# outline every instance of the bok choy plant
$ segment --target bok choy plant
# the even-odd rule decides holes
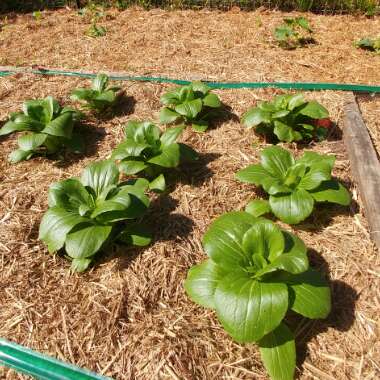
[[[130,245],[144,246],[150,243],[150,238],[143,227],[135,220],[142,216],[148,208],[150,201],[145,192],[149,181],[142,179],[119,184],[119,170],[114,162],[108,160],[93,163],[86,167],[83,172],[81,178],[71,178],[52,184],[49,189],[48,196],[48,202],[49,208],[42,218],[39,231],[39,239],[45,242],[50,253],[63,249],[72,261],[71,270],[80,272],[86,270],[94,259],[96,254],[112,242],[118,242]]]
[[[309,25],[309,21],[303,17],[297,17],[295,18],[283,18],[284,24],[277,27],[275,29],[274,35],[280,47],[287,49],[295,49],[311,43],[316,43],[312,37],[313,32]]]
[[[120,87],[112,87],[108,86],[109,78],[106,74],[98,74],[92,82],[91,88],[81,88],[75,89],[72,93],[70,98],[75,101],[80,101],[85,107],[99,112],[103,111],[107,108],[113,107],[120,99],[123,93]]]
[[[316,202],[329,202],[347,206],[351,203],[350,194],[343,185],[331,177],[331,173],[336,158],[331,155],[322,155],[309,151],[296,161],[290,152],[278,146],[273,146],[261,150],[261,164],[250,165],[236,174],[237,179],[243,182],[250,183],[260,186],[269,194],[269,200],[254,200],[248,205],[246,210],[257,216],[270,212],[285,223],[296,224],[306,219],[312,212]]]
[[[256,342],[259,346],[263,362],[272,380],[293,380],[296,362],[295,337],[285,321],[288,309],[312,319],[327,318],[331,308],[330,288],[324,278],[316,271],[310,268],[305,245],[297,236],[280,229],[275,223],[263,218],[257,218],[246,212],[229,212],[217,218],[211,225],[203,238],[203,246],[208,258],[202,263],[193,267],[189,270],[185,284],[185,289],[189,297],[200,305],[214,310],[222,326],[233,339],[240,343]]]
[[[211,88],[199,81],[194,81],[191,84],[179,87],[166,93],[161,98],[161,102],[166,106],[160,110],[160,123],[172,123],[178,121],[183,121],[192,125],[193,129],[198,132],[204,132],[208,128],[210,118],[218,114],[222,104],[217,95],[211,92]]]
[[[77,152],[82,150],[82,142],[79,136],[73,133],[73,129],[74,123],[82,117],[81,113],[69,107],[61,107],[56,100],[49,96],[44,99],[36,100],[31,100],[23,102],[22,112],[11,113],[9,121],[0,129],[0,136],[7,135],[14,132],[28,132],[17,139],[19,148],[11,153],[8,160],[13,163],[29,159],[35,155],[48,155],[56,153],[65,145],[72,150]]]
[[[245,113],[242,118],[243,123],[247,128],[255,127],[256,132],[265,136],[287,142],[316,139],[319,140],[326,138],[329,125],[325,125],[319,121],[329,118],[329,111],[316,101],[306,101],[301,93],[292,95],[290,94],[276,96],[271,102],[265,101],[259,103],[257,107],[252,108]]]
[[[376,38],[365,38],[361,39],[355,43],[355,46],[362,49],[367,50],[380,54],[380,36]]]
[[[183,126],[178,126],[166,129],[163,133],[157,126],[149,122],[130,121],[125,128],[125,133],[126,139],[116,147],[112,154],[112,159],[119,160],[119,167],[120,171],[127,175],[132,175],[143,172],[148,178],[152,180],[149,187],[153,190],[162,191],[165,189],[165,178],[163,173],[169,169],[178,167],[182,163],[192,161],[198,158],[197,153],[191,148],[185,144],[176,142],[177,138],[181,135],[185,127]]]

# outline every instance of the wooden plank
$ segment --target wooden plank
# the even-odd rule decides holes
[[[358,185],[360,196],[362,200],[366,217],[369,223],[371,237],[380,250],[380,163],[375,149],[355,98],[354,94],[350,94],[344,107],[344,115],[343,119],[344,123],[343,135],[345,144],[347,149],[351,165],[351,170],[354,178]]]

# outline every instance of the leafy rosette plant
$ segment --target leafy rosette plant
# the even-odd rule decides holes
[[[367,50],[380,54],[380,37],[376,37],[378,38],[365,38],[361,39],[355,43],[355,46],[362,49]]]
[[[304,243],[296,236],[279,228],[275,223],[263,218],[257,218],[246,212],[230,212],[219,217],[210,226],[203,239],[203,247],[209,259],[190,269],[185,283],[185,290],[193,301],[207,308],[213,309],[223,327],[237,342],[244,343],[256,342],[259,346],[264,365],[273,380],[288,380],[293,379],[296,361],[296,353],[294,336],[284,320],[289,309],[305,317],[313,319],[328,317],[331,306],[331,298],[329,286],[318,272],[310,268]]]
[[[17,139],[19,148],[11,153],[8,160],[13,163],[29,159],[35,155],[49,155],[58,152],[62,147],[66,146],[72,150],[77,152],[82,150],[82,142],[79,136],[73,133],[74,123],[82,117],[81,113],[69,107],[61,107],[56,100],[49,96],[44,99],[36,100],[31,100],[23,102],[22,112],[11,113],[10,118],[0,130],[0,136],[7,135],[14,132],[28,132]]]
[[[182,143],[177,143],[176,141],[183,131],[185,126],[179,126],[166,129],[163,133],[157,126],[149,122],[130,121],[125,128],[126,139],[116,147],[112,154],[112,159],[119,160],[119,167],[122,172],[127,175],[132,175],[144,172],[147,177],[151,179],[150,188],[153,190],[163,191],[165,188],[165,178],[163,173],[169,169],[178,167],[182,163],[192,161],[198,158],[197,153],[190,147]]]
[[[198,132],[204,132],[209,127],[209,119],[217,114],[220,109],[222,104],[217,95],[211,92],[211,88],[199,81],[194,81],[191,84],[179,87],[164,94],[161,98],[161,102],[166,106],[160,112],[160,123],[172,123],[178,121],[183,121],[192,125],[193,129]]]
[[[329,117],[329,111],[316,101],[306,101],[301,93],[292,95],[290,94],[276,96],[271,102],[265,101],[259,103],[257,107],[252,108],[245,113],[242,118],[243,123],[247,128],[255,127],[256,132],[271,138],[275,137],[280,141],[290,142],[295,141],[316,139],[323,140],[327,136],[329,125],[326,127],[325,123],[320,123],[320,119],[326,121]]]
[[[284,24],[280,26],[275,28],[274,34],[279,46],[285,49],[295,49],[311,43],[315,42],[312,36],[313,31],[310,27],[309,23],[307,19],[303,17],[297,17],[295,18],[284,18]]]
[[[132,245],[143,246],[150,243],[150,238],[142,225],[135,221],[146,212],[150,202],[145,193],[149,181],[142,179],[125,183],[119,183],[119,170],[114,162],[108,160],[93,163],[85,168],[80,179],[72,178],[55,183],[50,186],[48,196],[49,209],[44,215],[41,222],[39,232],[39,239],[43,240],[51,253],[63,249],[72,261],[72,270],[82,272],[89,266],[98,252],[114,241]]]
[[[84,104],[84,107],[100,112],[112,107],[118,102],[123,93],[120,87],[112,87],[108,86],[109,78],[106,74],[98,74],[92,82],[91,88],[81,88],[75,89],[72,93],[70,98],[75,101],[79,101]]]
[[[278,146],[272,146],[261,151],[261,164],[250,165],[236,174],[237,179],[243,182],[250,183],[260,186],[269,194],[269,200],[255,200],[249,203],[246,210],[257,216],[270,212],[285,223],[296,224],[306,219],[312,212],[316,202],[329,202],[347,206],[351,203],[350,194],[343,185],[331,177],[331,173],[336,158],[331,155],[322,155],[309,151],[296,161],[290,152]]]

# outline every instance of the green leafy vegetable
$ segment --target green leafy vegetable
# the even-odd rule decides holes
[[[74,123],[82,117],[81,113],[73,109],[66,107],[61,107],[57,101],[50,96],[46,98],[38,100],[30,100],[23,103],[22,112],[14,113],[11,114],[9,120],[0,130],[0,136],[9,134],[15,132],[29,132],[19,137],[18,142],[19,148],[10,154],[9,158],[10,162],[15,163],[20,161],[29,159],[35,155],[47,155],[55,153],[65,146],[75,151],[81,151],[82,147],[82,142],[78,135],[73,133]]]
[[[344,186],[337,181],[331,178],[331,173],[335,160],[335,156],[321,155],[314,152],[307,152],[296,161],[289,151],[277,146],[273,146],[262,150],[261,155],[261,164],[250,165],[236,174],[237,179],[243,182],[251,183],[262,186],[269,195],[269,201],[255,200],[249,203],[246,210],[256,216],[262,215],[270,211],[281,220],[290,224],[296,224],[307,218],[313,211],[315,202],[329,202],[347,206],[351,203],[350,194]]]
[[[178,121],[184,121],[187,123],[191,124],[194,130],[199,132],[203,132],[208,128],[210,119],[218,113],[222,105],[221,101],[216,94],[212,93],[210,88],[206,84],[196,81],[188,85],[182,86],[164,94],[161,98],[161,102],[166,106],[160,112],[160,123],[172,123]]]
[[[331,124],[328,111],[316,101],[306,101],[301,93],[292,95],[290,94],[277,96],[270,102],[264,101],[259,103],[258,106],[250,109],[243,115],[242,120],[243,124],[247,127],[255,127],[256,131],[269,137],[278,139],[280,141],[290,142],[295,141],[316,139],[321,140],[326,137]]]
[[[362,49],[372,51],[378,54],[380,54],[380,37],[376,37],[378,38],[365,38],[360,40],[355,43],[355,46]]]
[[[116,147],[112,154],[112,159],[120,161],[119,166],[120,170],[125,174],[132,175],[143,172],[151,179],[155,178],[150,184],[151,189],[161,191],[165,190],[165,177],[161,174],[168,169],[178,167],[181,163],[191,161],[197,159],[197,153],[188,146],[176,141],[183,131],[184,126],[178,126],[166,129],[163,133],[157,126],[149,122],[130,121],[125,128],[126,139]]]
[[[72,261],[72,271],[84,271],[91,263],[96,255],[105,245],[114,241],[141,246],[150,244],[150,238],[144,227],[139,225],[135,220],[144,214],[150,203],[149,199],[144,193],[149,184],[146,180],[140,179],[121,184],[119,184],[119,171],[115,163],[109,160],[96,162],[85,168],[80,179],[74,178],[67,179],[53,184],[49,187],[48,200],[49,208],[42,218],[39,231],[39,239],[45,242],[50,253],[63,249]]]
[[[267,370],[273,380],[293,380],[296,360],[294,336],[283,320],[290,309],[308,318],[326,318],[331,309],[331,298],[329,286],[319,273],[310,268],[305,245],[298,237],[280,229],[275,223],[263,218],[258,218],[246,212],[230,212],[219,217],[210,226],[203,239],[203,246],[208,257],[206,261],[190,269],[185,283],[185,289],[189,297],[195,302],[205,307],[213,309],[224,328],[237,342],[257,342],[260,348],[262,359]]]
[[[92,82],[91,88],[81,88],[75,89],[72,93],[70,98],[75,101],[79,101],[85,104],[86,107],[95,110],[99,112],[111,107],[115,105],[119,100],[123,93],[120,87],[108,87],[109,77],[105,74],[98,74]]]
[[[298,17],[294,18],[284,18],[284,23],[280,26],[275,28],[274,36],[278,43],[281,48],[288,49],[294,49],[315,42],[311,36],[313,32],[309,25],[308,20],[303,17]]]

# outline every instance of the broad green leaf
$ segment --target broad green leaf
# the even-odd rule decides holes
[[[280,256],[284,250],[285,244],[283,233],[277,225],[266,219],[260,219],[243,235],[242,246],[248,256],[259,255],[263,257],[267,261],[271,262]]]
[[[219,281],[220,281],[225,274],[210,258],[202,263],[191,268],[188,272],[184,285],[187,294],[191,300],[202,306],[213,309],[215,308],[214,297],[215,291]]]
[[[186,118],[193,119],[199,114],[202,109],[202,100],[200,99],[193,99],[195,100],[186,101],[180,104],[179,104],[175,107],[175,111]]]
[[[301,189],[297,189],[290,194],[276,195],[271,195],[269,199],[270,206],[272,211],[275,215],[278,218],[282,221],[289,224],[297,224],[302,221],[306,219],[312,212],[314,207],[314,200],[312,196],[305,190]]]
[[[112,230],[112,226],[88,226],[71,233],[67,234],[65,242],[65,249],[68,255],[73,258],[80,258],[78,259],[88,258],[92,256],[99,251],[109,236]]]
[[[245,209],[245,211],[251,214],[256,217],[258,217],[271,212],[270,206],[268,201],[266,200],[251,200],[247,205]]]
[[[97,102],[98,102],[103,105],[109,105],[115,102],[116,100],[116,93],[113,91],[104,91],[95,97],[94,101]]]
[[[226,331],[238,342],[256,342],[278,326],[284,318],[288,308],[288,292],[286,284],[276,283],[260,282],[253,279],[245,272],[241,270],[237,270],[220,279],[217,285],[214,297],[215,307],[218,318]]]
[[[305,164],[299,163],[297,162],[287,170],[284,180],[284,184],[289,187],[293,188],[298,185],[300,181],[304,176],[307,168]]]
[[[311,27],[310,29],[309,23],[307,19],[303,17],[297,17],[296,20],[298,25],[304,29],[310,32],[312,32]]]
[[[280,110],[278,111],[273,113],[271,116],[272,119],[278,119],[283,118],[289,114],[291,112],[288,110]]]
[[[300,93],[292,96],[289,100],[288,104],[288,108],[289,110],[293,110],[302,105],[306,103],[305,102],[304,97],[302,93]]]
[[[323,162],[313,164],[302,178],[297,187],[307,190],[311,190],[316,188],[318,186],[324,181],[327,181],[331,179],[331,167],[328,163],[321,161]]]
[[[246,212],[230,212],[222,215],[212,222],[209,228],[203,238],[203,247],[208,256],[220,267],[229,271],[239,266],[245,266],[249,264],[250,256],[245,253],[242,246],[243,235],[259,220]]]
[[[66,137],[64,138],[70,139],[72,134],[73,126],[73,118],[71,113],[67,112],[59,116],[47,124],[43,130],[40,132],[55,136]]]
[[[212,89],[204,83],[200,81],[193,81],[191,84],[191,86],[194,92],[195,91],[200,92],[205,95]]]
[[[274,177],[279,179],[284,178],[289,168],[294,165],[295,161],[293,157],[289,151],[278,146],[272,146],[262,150],[261,155],[261,164],[264,169],[270,173]]]
[[[282,322],[278,327],[262,338],[258,343],[263,363],[272,380],[293,380],[296,364],[296,350],[294,336],[288,327]]]
[[[91,218],[95,218],[102,214],[112,212],[123,211],[127,210],[131,203],[131,198],[127,192],[119,192],[118,194],[110,199],[105,200],[96,202],[96,206],[91,213]],[[117,213],[117,217],[115,218],[111,216],[112,221],[107,218],[107,222],[119,220],[123,220],[123,213]]]
[[[185,127],[186,126],[178,126],[176,127],[168,128],[161,136],[160,140],[163,147],[166,147],[176,142],[177,138],[181,135]]]
[[[43,106],[44,121],[45,123],[49,123],[59,111],[60,107],[58,103],[55,99],[50,96],[47,97],[40,102]]]
[[[32,151],[25,151],[21,149],[18,149],[13,151],[9,154],[8,159],[10,163],[16,163],[21,161],[30,159],[33,155],[36,152]]]
[[[327,202],[336,203],[344,206],[348,206],[351,202],[351,198],[350,194],[346,188],[342,184],[335,180],[328,180],[330,181],[325,181],[321,183],[318,187],[310,192],[311,196],[318,202]]]
[[[122,160],[131,157],[139,157],[143,151],[149,148],[149,144],[145,142],[137,142],[131,139],[127,138],[124,142],[120,143],[114,150],[112,153],[112,159],[117,160]]]
[[[283,235],[284,247],[285,245],[284,252],[273,259],[270,264],[255,273],[255,278],[258,278],[266,274],[279,270],[281,270],[295,274],[304,272],[309,268],[309,264],[307,254],[307,250],[304,244],[301,239],[294,235],[284,231],[280,231]]]
[[[87,166],[82,172],[81,181],[84,186],[87,186],[93,189],[97,197],[101,196],[104,191],[108,190],[111,185],[117,185],[119,177],[119,171],[115,163],[109,160],[95,162]]]
[[[71,269],[74,272],[83,272],[88,268],[91,263],[92,259],[79,259],[77,258],[72,260]]]
[[[221,102],[219,98],[216,94],[210,93],[203,98],[203,104],[206,106],[213,108],[218,108],[222,106]]]
[[[242,118],[242,122],[245,126],[249,128],[254,127],[262,123],[270,123],[271,121],[271,113],[269,112],[263,111],[262,109],[258,108],[252,108],[245,113]]]
[[[160,101],[165,105],[175,105],[180,103],[180,87],[168,92],[161,96]]]
[[[305,272],[294,275],[283,273],[279,275],[279,280],[287,283],[289,287],[290,303],[290,308],[294,311],[308,318],[313,319],[326,318],[329,314],[331,310],[331,293],[330,288],[326,280],[322,277],[320,273],[310,268]]]
[[[150,190],[157,192],[161,192],[165,191],[166,187],[166,183],[165,178],[163,174],[160,174],[160,175],[150,182],[149,186]]]
[[[151,232],[147,228],[147,227],[141,224],[136,223],[134,224],[128,224],[122,232],[118,237],[117,240],[125,244],[129,245],[143,247],[141,246],[146,246],[150,244],[152,240]]]
[[[180,148],[178,144],[176,143],[171,144],[171,145],[164,147],[162,153],[148,160],[147,162],[153,164],[163,167],[168,168],[173,168],[178,166],[180,162]]]
[[[28,151],[32,151],[43,145],[45,141],[47,136],[45,134],[33,133],[31,134],[27,134],[22,136],[18,138],[18,144],[21,150]]]
[[[315,152],[309,151],[305,151],[307,152],[304,152],[303,156],[296,161],[299,163],[303,163],[310,167],[314,164],[320,163],[322,162],[329,165],[331,169],[329,170],[331,171],[334,165],[335,161],[335,156],[333,155],[322,155]]]
[[[22,110],[25,115],[30,117],[35,120],[38,121],[44,122],[45,117],[44,110],[44,101],[38,100],[29,100],[24,102],[22,106]]]
[[[69,178],[69,179],[54,183],[49,187],[48,196],[48,203],[49,207],[59,207],[64,209],[67,211],[72,211],[74,212],[78,210],[80,206],[85,205],[89,207],[93,207],[93,199],[79,180],[74,178]]]
[[[108,77],[106,74],[98,74],[92,83],[92,89],[97,91],[101,92],[105,90],[108,83],[109,78]]]
[[[299,141],[303,139],[301,133],[293,129],[291,126],[277,120],[273,122],[275,126],[274,130],[274,133],[280,141],[290,142],[295,141]]]
[[[119,163],[119,167],[120,171],[127,175],[131,175],[136,174],[142,171],[148,167],[148,166],[145,162],[141,161],[133,160],[127,160],[129,159],[122,161]]]
[[[204,132],[208,129],[209,125],[209,122],[206,120],[197,120],[197,121],[192,123],[191,127],[192,127],[194,131],[199,132]]]
[[[329,117],[329,113],[327,109],[321,105],[316,101],[309,101],[300,111],[299,109],[299,114],[309,117],[313,119],[320,119],[327,118]]]
[[[43,124],[35,121],[30,117],[19,114],[12,120],[11,120],[4,124],[4,125],[0,130],[0,136],[9,134],[16,131],[39,131],[42,127],[43,129]]]
[[[45,242],[48,247],[49,252],[57,251],[62,248],[65,242],[66,236],[74,227],[81,223],[85,223],[91,221],[87,218],[81,217],[78,213],[67,211],[58,207],[51,207],[44,215],[41,221],[39,232],[39,239]]]
[[[181,117],[181,115],[170,108],[165,107],[163,108],[162,108],[159,115],[160,123],[166,124],[171,123],[175,121]]]
[[[80,101],[85,100],[83,101],[88,101],[92,99],[96,96],[96,94],[98,93],[91,89],[81,88],[77,88],[79,89],[75,89],[71,94],[70,99],[74,101]]]
[[[259,164],[249,165],[248,167],[237,172],[235,176],[240,181],[257,185],[261,185],[267,192],[271,187],[272,185],[278,182],[278,179],[271,174]]]

